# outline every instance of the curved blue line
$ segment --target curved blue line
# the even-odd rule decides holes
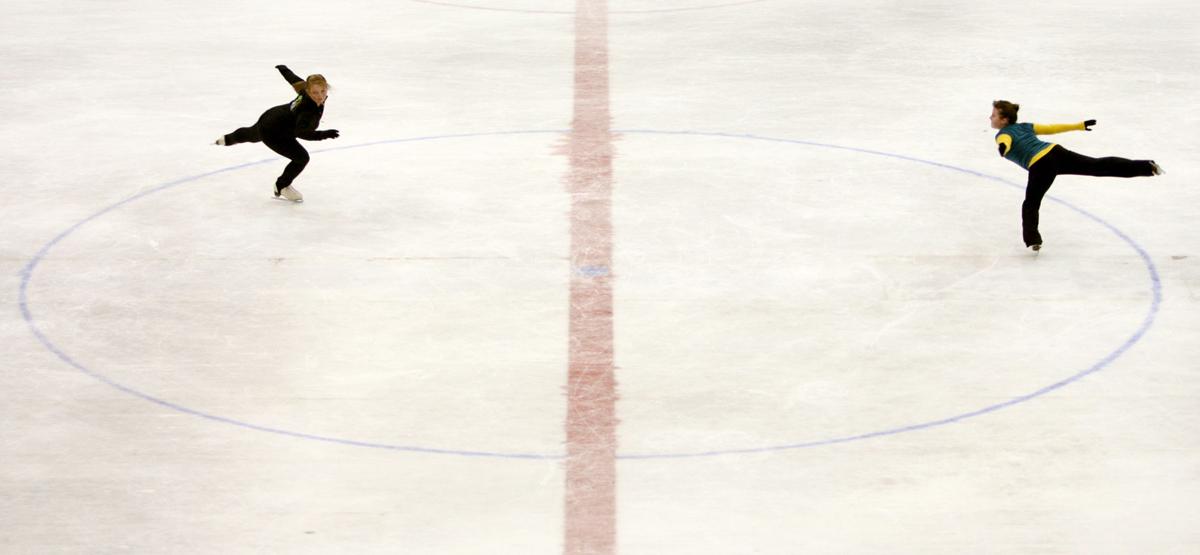
[[[273,161],[273,158],[245,163],[167,182],[119,201],[76,223],[44,245],[20,271],[19,306],[23,318],[39,342],[61,360],[85,374],[128,394],[176,411],[243,428],[298,438],[351,446],[430,454],[513,459],[558,460],[565,458],[563,454],[455,450],[379,443],[310,434],[264,426],[202,412],[155,397],[126,386],[88,368],[75,360],[49,340],[37,326],[28,301],[28,287],[36,267],[54,246],[84,225],[124,205],[152,194],[211,176]],[[1140,327],[1119,347],[1085,370],[1029,393],[972,411],[941,419],[873,432],[806,442],[753,448],[712,450],[683,453],[636,453],[617,455],[617,459],[634,460],[705,457],[723,455],[765,453],[845,443],[947,425],[1023,403],[1070,384],[1107,367],[1139,341],[1153,325],[1162,300],[1162,288],[1158,271],[1147,251],[1125,233],[1096,215],[1054,197],[1047,197],[1104,226],[1132,247],[1142,259],[1150,275],[1153,296],[1150,308]],[[870,154],[925,164],[964,173],[1021,188],[1020,184],[969,169],[909,156],[868,149],[808,141],[719,132],[630,129],[612,131],[616,133],[659,135],[685,135],[744,139],[804,145]],[[525,130],[426,136],[378,141],[313,151],[327,152],[387,144],[458,138],[540,134],[566,134],[569,130]]]

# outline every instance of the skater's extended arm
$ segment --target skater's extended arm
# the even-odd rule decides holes
[[[304,112],[297,117],[295,131],[295,137],[310,141],[314,141],[338,138],[339,134],[338,130],[316,130],[319,119],[312,113]]]
[[[1067,124],[1034,124],[1034,133],[1039,135],[1060,133],[1068,131],[1090,131],[1090,127],[1096,124],[1096,120],[1088,120],[1083,122]]]
[[[276,68],[281,74],[292,86],[297,93],[302,92],[306,87],[306,82],[289,69],[286,65],[277,65]]]
[[[1031,129],[1034,134],[1038,135],[1062,133],[1062,132],[1079,130],[1090,131],[1090,127],[1096,124],[1096,120],[1087,120],[1082,122],[1070,124],[1019,124],[1018,127],[1024,126]],[[1013,148],[1014,138],[1012,134],[1003,131],[998,133],[995,139],[998,146],[998,151],[1000,156],[1005,157]],[[1034,162],[1039,157],[1035,155]]]
[[[315,141],[338,138],[340,134],[338,130],[334,129],[335,130],[316,130],[298,131],[296,136],[301,139],[311,141]]]

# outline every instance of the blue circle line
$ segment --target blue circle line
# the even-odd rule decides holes
[[[75,360],[51,341],[38,327],[29,306],[28,287],[35,269],[53,247],[82,226],[122,206],[155,193],[204,178],[278,160],[271,158],[244,163],[166,182],[123,199],[79,221],[46,243],[20,271],[19,306],[23,318],[39,342],[59,359],[87,375],[121,391],[172,410],[214,421],[263,432],[342,445],[429,454],[511,459],[562,460],[566,455],[549,453],[502,452],[444,449],[388,444],[317,435],[270,427],[207,413],[164,400],[131,388],[92,370]],[[1090,212],[1053,197],[1047,197],[1104,226],[1136,250],[1150,274],[1152,297],[1150,309],[1137,330],[1116,349],[1085,370],[1029,393],[972,411],[941,419],[867,433],[799,443],[750,448],[713,450],[681,453],[633,453],[616,455],[618,459],[631,460],[695,458],[714,456],[776,452],[837,444],[893,435],[951,424],[1023,403],[1061,388],[1105,368],[1140,341],[1154,323],[1162,300],[1161,281],[1156,267],[1147,251],[1121,230]],[[915,162],[969,174],[1020,188],[1019,184],[991,175],[939,162],[898,154],[868,149],[808,141],[719,132],[626,129],[614,133],[702,136],[747,139],[805,145],[864,153]],[[384,140],[318,150],[313,152],[328,152],[386,144],[473,137],[539,134],[566,134],[569,130],[524,130],[436,135]]]

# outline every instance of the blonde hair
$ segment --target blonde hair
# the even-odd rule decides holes
[[[314,86],[320,86],[326,88],[327,90],[331,88],[324,76],[320,74],[312,74],[307,77],[305,83],[305,88],[307,89]]]

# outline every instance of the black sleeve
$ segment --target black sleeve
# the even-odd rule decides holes
[[[313,117],[315,115],[305,112],[301,112],[298,116],[296,120],[295,134],[298,138],[311,141],[322,140],[324,137],[316,130],[317,124],[317,118]]]
[[[293,72],[285,65],[277,65],[276,68],[281,74],[289,83],[294,85],[297,83],[304,83],[305,80],[298,76]]]
[[[999,152],[1000,156],[1004,157],[1007,149],[1007,147],[1005,144],[1001,143],[1000,145],[999,143]]]

